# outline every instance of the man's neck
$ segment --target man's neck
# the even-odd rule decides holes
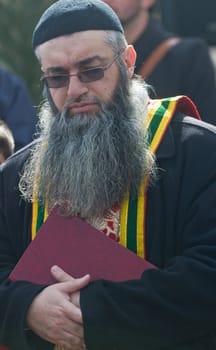
[[[147,26],[149,19],[149,15],[147,11],[141,11],[129,21],[123,24],[124,29],[125,33],[125,36],[129,44],[133,44],[140,36],[145,30],[145,29]]]

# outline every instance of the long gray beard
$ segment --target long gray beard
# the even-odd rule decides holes
[[[144,127],[147,111],[147,103],[148,99],[146,89],[141,81],[135,80],[129,89],[118,87],[113,99],[113,103],[106,106],[102,101],[100,112],[93,116],[85,115],[68,116],[67,108],[55,117],[48,107],[44,107],[42,114],[42,120],[43,128],[40,141],[33,150],[32,155],[27,163],[20,182],[20,189],[26,199],[32,200],[33,188],[36,177],[38,181],[37,194],[39,202],[46,203],[50,209],[59,204],[63,210],[64,215],[79,215],[85,219],[103,216],[105,212],[121,202],[130,186],[131,194],[136,195],[138,187],[144,175],[151,172],[152,166],[152,158],[147,146],[147,135]]]

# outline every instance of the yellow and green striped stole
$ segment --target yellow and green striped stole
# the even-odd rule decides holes
[[[120,244],[121,244],[134,252],[144,259],[146,255],[146,211],[147,199],[148,177],[145,177],[139,189],[138,198],[133,200],[128,193],[121,206],[120,217]],[[176,110],[189,114],[199,119],[199,116],[195,106],[193,104],[190,99],[184,96],[179,96],[165,99],[151,100],[148,106],[148,112],[147,125],[149,137],[149,147],[152,153],[155,154],[158,148],[170,122]],[[46,208],[42,207],[35,199],[32,206],[32,238],[33,240],[40,227],[46,219],[48,215]]]

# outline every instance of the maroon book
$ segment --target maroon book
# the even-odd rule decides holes
[[[72,217],[68,218],[58,214],[56,210],[51,213],[46,221],[42,226],[36,237],[30,244],[11,273],[9,279],[12,281],[28,281],[40,284],[51,284],[55,282],[50,273],[51,266],[57,265],[74,277],[80,277],[86,274],[90,274],[92,280],[101,279],[105,279],[115,281],[122,281],[140,278],[144,270],[155,268],[155,266],[141,258],[131,251],[109,238],[89,224],[77,217]]]

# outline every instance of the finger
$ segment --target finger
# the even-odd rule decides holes
[[[80,325],[81,324],[83,324],[83,320],[81,308],[78,306],[77,306],[71,302],[69,302],[68,306],[67,304],[66,314],[67,318],[72,321]]]
[[[66,317],[67,315],[68,320],[70,320],[79,324],[83,324],[83,319],[81,309],[72,303],[70,301],[67,306],[66,313]]]
[[[74,280],[74,278],[63,270],[63,269],[56,265],[55,265],[53,266],[52,266],[50,271],[51,271],[52,276],[57,280],[55,281],[61,282],[65,282],[69,281]]]
[[[51,267],[51,273],[54,278],[59,282],[63,282],[62,283],[66,282],[68,283],[64,285],[64,288],[65,292],[71,293],[75,291],[79,290],[87,285],[90,281],[90,275],[88,274],[80,278],[74,278],[70,275],[65,272],[64,270],[59,267],[55,265]]]
[[[78,337],[75,335],[71,334],[71,332],[67,333],[69,334],[65,333],[63,338],[59,339],[57,343],[55,344],[59,344],[54,348],[57,350],[68,349],[72,350],[77,350],[86,349],[85,344],[83,339]]]
[[[85,286],[89,284],[90,280],[90,276],[88,275],[81,277],[61,284],[59,284],[60,289],[64,292],[70,295],[75,292],[80,292],[81,289],[85,287]]]
[[[80,309],[79,311],[80,315],[81,316],[77,317],[78,313],[77,310],[73,309],[75,310],[68,309],[66,314],[67,318],[67,320],[64,325],[64,329],[72,334],[73,334],[81,338],[85,337],[84,336],[84,330],[83,321]]]
[[[48,340],[50,342],[58,345],[58,346],[54,348],[60,350],[67,349],[82,349],[82,348],[84,341],[82,335],[81,337],[73,331],[73,333],[70,329],[68,330],[64,329],[61,330],[52,334],[48,337],[45,339]]]

